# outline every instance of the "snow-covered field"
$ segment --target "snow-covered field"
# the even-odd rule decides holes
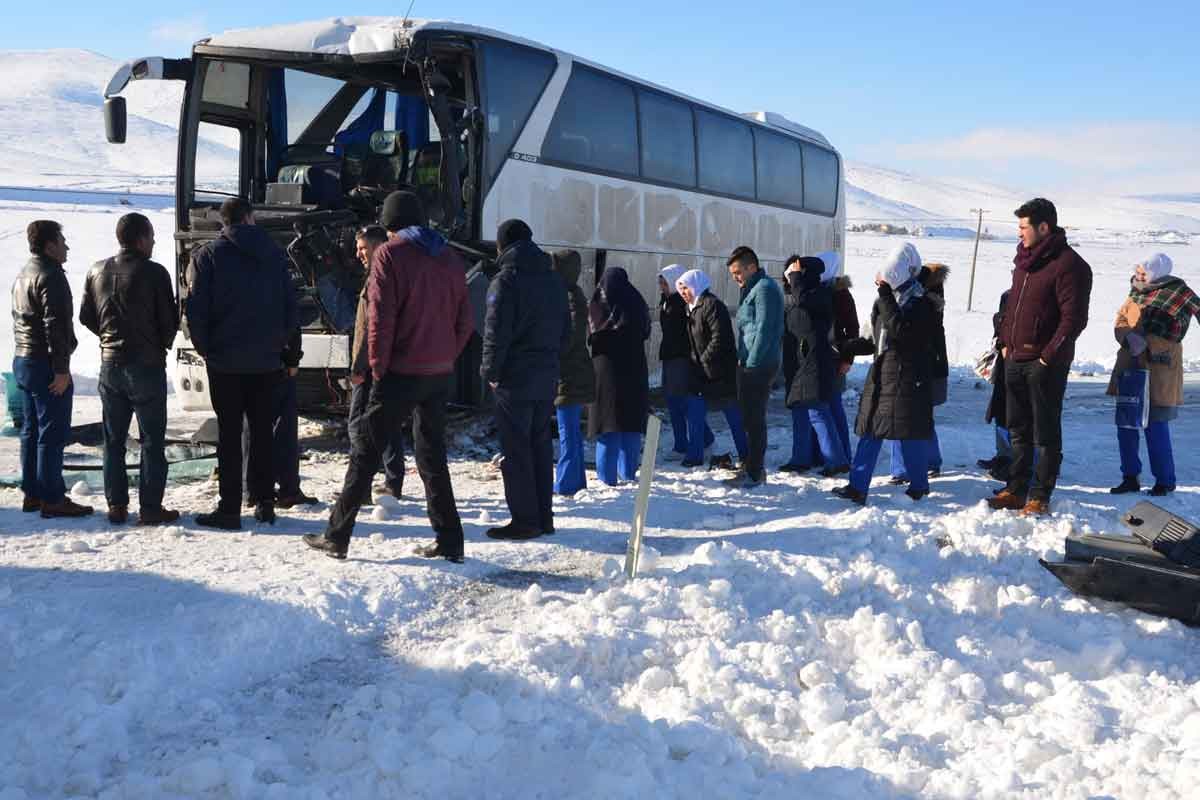
[[[459,423],[452,432],[452,473],[467,536],[467,562],[460,566],[416,559],[412,545],[428,540],[419,479],[410,473],[405,500],[365,510],[345,564],[306,551],[298,536],[320,531],[329,506],[282,513],[279,523],[227,534],[196,528],[190,514],[213,507],[217,487],[207,480],[173,481],[166,501],[190,516],[169,529],[112,528],[99,516],[72,524],[20,514],[18,489],[0,490],[0,800],[23,798],[891,798],[1194,798],[1200,766],[1200,638],[1181,624],[1074,597],[1036,563],[1039,556],[1056,556],[1068,531],[1119,532],[1118,515],[1134,501],[1106,493],[1119,480],[1111,401],[1102,394],[1114,351],[1110,325],[1133,263],[1151,247],[1171,253],[1179,274],[1200,284],[1195,248],[1145,234],[1169,226],[1193,234],[1184,206],[1143,203],[1102,216],[1094,201],[1060,208],[1095,276],[1091,325],[1080,342],[1065,412],[1065,461],[1053,519],[1031,520],[984,510],[992,486],[972,464],[992,454],[992,431],[981,422],[988,392],[961,366],[938,418],[946,469],[919,505],[887,485],[885,456],[867,509],[850,506],[828,494],[838,481],[773,474],[767,486],[749,493],[727,491],[718,474],[662,465],[653,488],[642,574],[628,582],[618,570],[633,509],[633,488],[593,488],[556,505],[556,535],[525,543],[494,543],[483,531],[507,519],[487,423]],[[7,286],[26,256],[24,225],[40,215],[62,220],[73,251],[68,268],[77,297],[89,263],[110,253],[116,218],[132,208],[150,214],[166,250],[172,225],[169,179],[151,177],[173,161],[170,97],[139,100],[154,145],[141,165],[81,145],[92,171],[45,158],[100,129],[93,94],[112,64],[93,54],[0,54],[0,69],[42,75],[33,85],[54,96],[45,141],[32,139],[19,89],[0,86],[0,200],[0,286]],[[1005,219],[1020,198],[996,189],[852,166],[851,215],[936,226],[982,203]],[[1014,241],[981,243],[972,313],[965,312],[972,240],[938,236],[915,240],[925,260],[950,263],[947,320],[951,361],[968,365],[988,342],[992,310],[1008,279]],[[1185,407],[1173,428],[1181,487],[1163,506],[1200,521],[1200,383],[1190,373]],[[326,424],[305,422],[304,488],[329,502],[345,470],[344,444]],[[871,278],[897,237],[850,233],[845,253],[863,318],[873,298]],[[785,462],[789,429],[776,394],[768,467]],[[73,368],[84,378],[98,371],[98,343],[83,330]],[[0,437],[0,475],[17,471],[16,441]],[[96,397],[77,398],[75,423],[99,419]],[[10,321],[0,320],[0,365],[11,360]],[[103,509],[103,496],[80,485],[76,496]],[[866,365],[851,373],[850,414]],[[194,428],[198,417],[174,413],[172,424]],[[1196,366],[1200,356],[1194,333],[1184,344]]]

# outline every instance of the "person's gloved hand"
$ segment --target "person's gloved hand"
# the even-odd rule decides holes
[[[1147,343],[1145,338],[1140,334],[1135,331],[1131,331],[1126,335],[1125,342],[1131,353],[1135,357],[1139,356],[1147,349]]]

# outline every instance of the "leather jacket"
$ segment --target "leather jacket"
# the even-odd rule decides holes
[[[15,280],[12,289],[12,304],[14,355],[18,357],[49,358],[54,373],[61,374],[70,372],[70,356],[78,346],[73,327],[73,312],[71,290],[62,265],[43,255],[34,255],[26,264]]]
[[[100,339],[103,364],[138,364],[148,366],[166,366],[166,354],[173,342],[178,326],[178,315],[170,276],[164,267],[136,252],[123,249],[118,255],[95,264],[85,278],[79,321]]]

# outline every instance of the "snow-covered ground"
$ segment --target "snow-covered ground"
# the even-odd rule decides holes
[[[1118,515],[1134,501],[1106,493],[1119,480],[1111,401],[1102,394],[1114,351],[1110,326],[1134,262],[1152,248],[1170,252],[1182,276],[1200,284],[1192,245],[1200,223],[1186,198],[1063,200],[1059,212],[1095,273],[1091,324],[1081,340],[1065,408],[1066,456],[1053,519],[1029,520],[984,510],[991,484],[971,465],[992,453],[992,431],[981,422],[988,392],[964,368],[989,341],[991,312],[1008,279],[1014,245],[1007,221],[1020,192],[850,164],[850,216],[923,227],[936,235],[915,240],[925,260],[949,263],[947,342],[956,370],[949,403],[937,410],[946,470],[919,505],[886,484],[886,455],[867,509],[850,506],[828,494],[838,481],[774,475],[761,490],[730,493],[713,474],[663,464],[654,483],[642,575],[628,582],[618,573],[633,509],[633,489],[600,486],[556,503],[556,535],[527,543],[494,543],[483,531],[507,519],[486,421],[459,422],[452,432],[452,473],[467,536],[467,562],[459,566],[416,559],[412,545],[428,540],[419,479],[410,473],[405,500],[364,510],[348,562],[338,563],[304,549],[298,536],[321,530],[329,506],[283,512],[278,524],[229,533],[201,530],[190,516],[215,504],[216,487],[206,479],[172,481],[166,502],[189,513],[181,525],[158,529],[109,526],[102,516],[63,524],[20,513],[20,491],[0,488],[0,798],[620,798],[675,797],[1188,798],[1200,773],[1200,639],[1179,623],[1073,597],[1036,562],[1057,554],[1068,531],[1119,532]],[[26,257],[24,225],[40,216],[62,220],[73,253],[67,267],[77,297],[89,263],[112,252],[115,219],[132,208],[149,213],[168,249],[177,96],[141,84],[130,101],[132,149],[103,148],[97,94],[115,64],[93,53],[0,53],[0,75],[20,71],[27,80],[0,85],[0,286],[7,286]],[[1180,486],[1162,505],[1200,521],[1200,381],[1189,373],[1186,405],[1173,427]],[[327,423],[307,421],[302,471],[306,489],[328,503],[345,473],[345,443]],[[871,278],[898,237],[850,233],[845,252],[862,318],[874,297]],[[99,419],[98,400],[85,391],[100,362],[96,340],[80,330],[76,424]],[[959,236],[969,208],[983,205],[998,240],[981,243],[972,312],[965,311],[972,241]],[[789,431],[778,393],[774,399],[769,467],[785,462]],[[17,472],[17,439],[0,437],[0,476]],[[0,365],[11,358],[10,321],[1,315]],[[104,510],[103,496],[80,483],[76,495]],[[848,413],[866,368],[862,363],[851,373]],[[199,417],[175,412],[171,424],[194,429]],[[1194,333],[1185,343],[1195,373],[1200,360]]]

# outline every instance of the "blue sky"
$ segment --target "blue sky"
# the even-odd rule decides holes
[[[820,130],[851,159],[933,175],[962,176],[1022,187],[1064,188],[1084,184],[1098,189],[1137,192],[1200,192],[1200,2],[1019,2],[991,4],[929,0],[920,4],[767,2],[719,3],[701,0],[685,3],[615,0],[587,5],[539,0],[503,4],[478,0],[416,0],[413,16],[459,19],[535,39],[737,111],[772,109]],[[219,30],[330,16],[332,9],[355,14],[403,15],[409,1],[336,3],[295,0],[284,5],[206,0],[192,14],[185,5],[131,0],[114,4],[59,0],[50,16],[35,2],[6,10],[0,49],[89,48],[117,58],[184,54],[192,40]]]

